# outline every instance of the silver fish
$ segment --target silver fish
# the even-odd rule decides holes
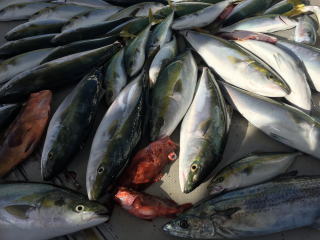
[[[48,180],[60,173],[72,159],[74,155],[85,141],[92,127],[97,110],[102,90],[102,74],[100,70],[95,69],[84,77],[67,97],[61,103],[50,121],[46,136],[41,158],[41,175],[44,180]]]
[[[309,76],[313,86],[313,88],[320,92],[320,82],[319,78],[320,70],[320,49],[311,46],[281,39],[277,41],[276,45],[281,47],[290,53],[298,57],[302,62]]]
[[[95,9],[88,12],[85,12],[82,14],[77,15],[70,19],[62,29],[62,31],[73,30],[78,28],[83,27],[89,26],[100,22],[105,21],[111,16],[122,9],[123,8],[117,7],[109,7],[111,8],[103,9]]]
[[[34,3],[26,3],[10,5],[4,9],[0,10],[0,21],[10,21],[21,20],[25,20],[29,19],[32,15],[41,10],[45,8],[51,7],[55,6],[55,4],[44,2],[36,2]]]
[[[131,77],[138,73],[140,71],[144,64],[146,56],[146,48],[148,39],[150,32],[151,24],[149,24],[146,28],[137,35],[127,46],[125,50],[125,63],[128,76]]]
[[[90,201],[82,195],[73,191],[47,184],[39,183],[15,183],[11,184],[0,184],[0,226],[1,238],[4,240],[14,240],[18,239],[33,240],[42,240],[49,239],[78,231],[95,226],[107,221],[109,218],[109,211],[102,205],[98,203]]]
[[[30,51],[36,50],[44,48],[48,48],[53,47],[53,43],[52,45],[51,40],[55,35],[56,34],[45,34],[43,35],[42,35],[31,37],[21,39],[14,41],[10,41],[4,44],[0,47],[0,56],[5,58],[10,57]]]
[[[204,27],[215,21],[226,8],[227,7],[234,1],[232,0],[225,0],[205,8],[201,10],[195,12],[191,14],[185,15],[181,17],[175,19],[172,25],[172,29],[176,30],[180,30]]]
[[[44,58],[45,59],[53,50],[53,48],[44,48],[46,49],[41,49],[32,51],[18,55],[14,57],[8,59],[0,63],[0,84],[4,83],[8,81],[13,77],[17,75],[17,74],[30,69],[40,64]]]
[[[156,51],[158,48],[162,48],[164,44],[170,40],[172,35],[171,27],[173,20],[174,16],[174,12],[172,10],[172,13],[167,16],[162,22],[157,25],[151,33],[147,43],[148,51],[148,56],[152,56]]]
[[[5,8],[11,5],[18,4],[30,3],[34,3],[36,1],[34,0],[2,0],[0,3],[0,10]],[[53,0],[37,0],[37,2],[53,2]]]
[[[89,7],[96,8],[105,8],[114,7],[107,2],[103,0],[53,0],[53,2],[58,3],[72,4],[77,5]]]
[[[63,4],[63,5],[54,6],[52,7],[46,8],[34,14],[29,20],[31,21],[42,20],[53,19],[68,20],[77,15],[92,10],[92,8],[84,6],[72,5],[67,4]]]
[[[214,195],[223,192],[246,187],[264,182],[269,180],[287,171],[297,156],[301,155],[301,153],[273,153],[271,154],[254,154],[241,159],[232,163],[224,168],[218,173],[213,178],[208,186],[208,190],[210,195]]]
[[[228,99],[233,106],[240,112],[240,114],[256,127],[272,138],[293,148],[311,155],[317,158],[320,158],[320,124],[317,120],[306,114],[304,112],[293,107],[277,101],[248,92],[232,86],[226,83],[223,83],[227,93]]]
[[[307,15],[305,15],[298,18],[298,22],[297,26],[295,30],[294,40],[299,43],[309,44],[311,45],[315,45],[317,40],[317,27],[315,22],[312,18]]]
[[[221,76],[223,80],[241,88],[262,95],[272,97],[283,97],[290,93],[290,89],[285,82],[280,79],[274,74],[261,64],[248,55],[244,50],[232,43],[215,36],[191,31],[183,31],[182,33],[194,49],[198,52],[205,62]]]
[[[144,89],[145,73],[141,73],[138,77],[124,88],[112,104],[107,111],[96,132],[92,145],[87,169],[86,180],[87,192],[89,199],[96,200],[112,189],[116,183],[117,179],[127,164],[133,150],[136,146],[140,139],[142,131],[142,115],[144,103]]]
[[[190,51],[187,51],[179,56],[162,70],[153,88],[151,98],[151,103],[150,110],[151,108],[150,127],[150,137],[152,141],[154,141],[171,135],[178,125],[186,113],[192,101],[196,87],[197,75],[197,65]]]
[[[261,41],[251,40],[246,40],[242,41],[240,40],[235,42],[261,59],[279,74],[289,86],[291,90],[290,94],[285,97],[287,100],[296,106],[306,111],[311,111],[311,91],[307,81],[307,78],[299,60],[289,54],[284,50],[278,47],[273,44]]]
[[[16,40],[29,37],[33,37],[33,36],[60,32],[60,31],[62,27],[66,22],[66,20],[51,19],[49,20],[31,21],[19,25],[12,29],[5,35],[5,39],[9,41]]]
[[[113,56],[109,63],[105,65],[104,88],[105,86],[105,99],[108,107],[109,106],[110,106],[118,96],[127,83],[127,76],[125,68],[124,59],[124,49],[121,49],[118,53]]]
[[[159,51],[155,56],[151,64],[149,71],[149,76],[151,87],[155,84],[161,70],[172,60],[176,57],[178,50],[176,38],[174,36],[173,40],[165,44]]]
[[[179,174],[180,185],[182,192],[189,193],[201,184],[205,180],[218,164],[220,162],[227,136],[229,126],[228,125],[229,119],[225,102],[217,82],[211,72],[206,68],[204,67],[194,99],[182,123],[180,134]]]
[[[208,199],[181,214],[174,220],[165,225],[163,230],[174,236],[197,239],[233,239],[253,237],[274,233],[306,226],[318,228],[320,219],[320,209],[319,205],[320,195],[320,176],[309,176],[311,177],[280,178],[271,182],[243,189],[230,192],[220,196]]]
[[[250,31],[255,32],[270,33],[278,31],[282,31],[286,30],[291,29],[297,26],[297,22],[285,16],[277,15],[262,15],[264,16],[259,16],[255,17],[247,18],[238,22],[234,24],[220,29],[220,32],[232,32],[238,30]]]

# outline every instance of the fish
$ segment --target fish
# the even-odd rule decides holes
[[[294,107],[281,102],[245,91],[225,83],[223,83],[224,88],[226,93],[227,99],[241,115],[253,125],[272,138],[288,146],[313,156],[316,158],[320,158],[319,140],[320,134],[320,123],[314,118],[308,115],[302,111]],[[269,115],[271,111],[273,114]]]
[[[193,3],[197,2],[204,3],[215,4],[220,2],[225,0],[172,0],[172,4],[179,3],[190,3],[188,2]]]
[[[274,153],[252,154],[232,163],[225,167],[216,174],[212,179],[210,183],[207,188],[210,195],[216,195],[220,193],[225,192],[231,191],[239,188],[243,188],[254,185],[262,183],[270,180],[286,172],[296,158],[302,154],[298,152],[294,152],[292,153]]]
[[[304,16],[299,17],[297,26],[295,30],[294,40],[299,43],[309,44],[311,45],[315,45],[317,40],[317,31],[318,27],[313,19],[307,15],[302,15]]]
[[[9,41],[16,40],[24,38],[53,33],[59,33],[62,27],[66,22],[66,20],[65,20],[52,19],[48,20],[30,21],[19,25],[10,30],[5,36],[5,39]]]
[[[143,30],[151,23],[149,19],[149,17],[135,17],[118,25],[107,32],[106,35],[119,35],[120,37],[127,38],[127,37],[130,38],[134,37]]]
[[[103,0],[53,0],[54,3],[58,3],[71,4],[83,6],[94,8],[100,8],[105,9],[113,6],[111,5],[107,2]]]
[[[26,3],[9,5],[9,6],[4,8],[0,10],[0,21],[8,21],[25,20],[29,19],[32,15],[41,10],[45,8],[52,7],[56,5],[48,2],[36,2],[34,3]]]
[[[11,101],[20,98],[33,92],[45,89],[54,89],[78,81],[94,67],[103,63],[113,56],[121,47],[120,43],[116,42],[116,43],[92,50],[74,54],[48,62],[21,73],[14,77],[9,81],[0,87],[0,101]]]
[[[160,72],[159,76],[152,90],[150,98],[150,131],[150,140],[154,141],[171,135],[178,125],[186,113],[192,101],[195,92],[197,79],[197,66],[192,54],[189,50],[180,55]]]
[[[109,21],[106,21],[92,25],[76,28],[78,29],[72,29],[64,31],[58,34],[52,39],[52,43],[59,45],[63,45],[77,41],[86,40],[100,37],[120,24],[125,22],[129,20],[131,18],[121,18],[121,19]]]
[[[146,28],[137,35],[126,47],[124,54],[125,64],[127,73],[129,77],[133,77],[135,75],[140,71],[144,64],[146,57],[146,48],[148,39],[150,32],[151,24],[149,24]]]
[[[145,1],[143,0],[133,0],[129,1],[125,0],[108,0],[109,3],[120,6],[126,7],[134,5],[134,4],[145,3]],[[168,2],[164,0],[153,0],[150,2],[154,4],[157,3],[165,4]]]
[[[271,6],[274,1],[272,0],[263,0],[265,1],[257,0],[244,0],[239,3],[233,10],[229,16],[225,19],[224,18],[223,25],[225,26],[233,24],[247,18],[255,16],[256,14],[267,9]]]
[[[66,189],[49,184],[39,183],[2,183],[0,186],[0,196],[1,200],[0,207],[1,216],[0,221],[0,227],[1,237],[6,240],[24,239],[27,240],[43,240],[65,235],[101,224],[109,220],[110,212],[106,207],[96,202],[89,201],[82,194]]]
[[[145,17],[149,16],[149,12],[151,11],[152,13],[157,11],[163,7],[163,4],[155,2],[143,2],[135,4],[123,9],[109,17],[109,20],[115,20],[120,19],[126,17]]]
[[[234,24],[220,29],[220,32],[232,32],[238,30],[250,31],[253,32],[270,33],[278,31],[282,31],[291,29],[296,27],[297,26],[297,22],[285,16],[279,15],[262,15],[244,19]]]
[[[181,2],[177,3],[172,3],[172,6],[165,6],[154,13],[154,17],[157,19],[160,19],[165,18],[169,15],[171,14],[172,10],[173,10],[176,17],[181,17],[185,15],[191,14],[198,11],[210,6],[211,6],[211,4],[202,2]]]
[[[85,12],[81,14],[79,14],[70,19],[67,24],[63,26],[62,31],[72,30],[76,29],[80,27],[84,27],[88,26],[93,25],[102,21],[107,21],[108,18],[114,14],[122,9],[122,8],[114,6],[115,7],[109,7],[106,9],[94,9],[88,12]]]
[[[276,45],[282,48],[287,51],[294,56],[298,57],[302,62],[309,77],[311,85],[316,91],[320,92],[320,82],[318,78],[318,77],[320,73],[320,50],[317,48],[311,46],[290,41],[283,39],[278,38],[278,42],[277,40]]]
[[[104,65],[104,72],[105,72],[104,76],[103,83],[105,90],[105,97],[106,105],[109,106],[113,103],[120,93],[122,89],[127,85],[128,79],[126,72],[124,61],[124,49],[121,49],[114,55],[110,61]]]
[[[232,4],[233,0],[225,0],[195,12],[175,19],[172,25],[172,29],[177,30],[182,30],[195,28],[199,28],[207,26],[216,20],[227,7]]]
[[[11,122],[12,118],[16,116],[21,106],[21,104],[0,104],[0,131],[2,130]]]
[[[134,149],[140,140],[142,131],[142,126],[145,94],[144,91],[145,73],[143,72],[132,81],[121,91],[119,95],[108,109],[96,131],[91,148],[86,175],[86,183],[88,198],[91,200],[96,200],[103,196],[106,193],[111,191],[128,162]]]
[[[36,1],[34,0],[2,0],[0,4],[0,10],[1,10],[11,5],[18,4],[29,3],[33,3]],[[37,0],[37,2],[52,2],[52,0]]]
[[[131,214],[139,218],[146,220],[152,220],[158,217],[173,217],[192,207],[192,204],[185,204],[179,205],[173,201],[168,199],[164,199],[144,193],[136,191],[122,187],[120,187],[114,197],[114,199],[120,206]]]
[[[161,180],[163,175],[162,171],[164,167],[171,162],[175,161],[178,157],[178,145],[174,142],[168,137],[164,138],[151,143],[146,147],[137,152],[130,162],[126,169],[123,172],[118,182],[118,186],[129,188],[133,190],[139,191],[143,191],[152,184]]]
[[[50,90],[46,90],[31,94],[26,104],[22,109],[19,114],[6,131],[1,140],[0,151],[0,177],[2,177],[9,173],[14,167],[30,156],[38,144],[47,126],[49,119],[51,99],[52,99],[52,94]]]
[[[276,180],[262,184],[230,192],[217,197],[212,197],[181,214],[175,219],[166,224],[162,229],[167,233],[174,236],[197,239],[233,239],[255,237],[288,230],[308,226],[318,228],[319,216],[320,179],[319,176],[303,176],[297,177],[280,178]]]
[[[290,89],[288,85],[263,65],[251,57],[243,50],[239,47],[221,38],[207,34],[194,32],[195,31],[182,31],[181,33],[190,44],[198,53],[207,64],[210,67],[225,81],[238,87],[264,96],[273,97],[284,97],[290,93]]]
[[[172,36],[171,26],[174,18],[174,13],[172,10],[172,13],[165,18],[162,22],[155,26],[155,27],[151,33],[147,43],[147,56],[153,56],[157,51],[157,50],[162,48],[166,42],[170,41],[170,40]]]
[[[113,36],[109,36],[111,37],[106,37],[87,40],[82,41],[78,41],[61,46],[57,47],[46,57],[41,61],[41,64],[60,58],[77,53],[78,53],[95,49],[108,45],[112,44],[117,41],[117,37]]]
[[[29,21],[35,21],[53,19],[65,20],[69,20],[73,17],[79,14],[81,14],[89,11],[93,9],[92,8],[84,6],[75,5],[69,4],[62,4],[56,6],[50,7],[43,9],[32,15],[29,19]]]
[[[228,132],[230,119],[228,115],[226,104],[217,82],[208,68],[204,68],[192,103],[182,122],[180,133],[180,145],[179,168],[179,178],[181,191],[185,193],[190,193],[200,185],[211,173],[221,160]]]
[[[68,96],[61,103],[50,121],[46,136],[41,158],[41,175],[44,180],[49,180],[61,172],[72,159],[72,158],[79,150],[87,138],[92,127],[97,110],[102,91],[102,74],[100,70],[95,69],[82,79]]]
[[[0,46],[0,57],[2,58],[6,58],[16,56],[16,55],[31,51],[45,48],[49,48],[53,47],[51,40],[55,35],[56,34],[46,34],[42,35],[20,39],[15,41],[10,41]]]
[[[176,57],[178,50],[177,42],[175,37],[173,37],[173,39],[169,42],[165,43],[162,48],[160,48],[158,52],[155,56],[150,66],[149,72],[150,86],[154,86],[162,69],[168,64]]]
[[[14,57],[8,59],[0,63],[0,84],[4,84],[5,83],[18,74],[22,72],[39,65],[43,59],[45,59],[53,50],[53,48],[44,48],[46,49],[41,49],[32,51],[18,55]]]
[[[266,11],[265,9],[264,15],[271,14],[284,14],[294,10],[298,7],[302,5],[304,1],[300,0],[283,0],[273,5],[269,8]]]
[[[239,40],[235,42],[259,58],[267,64],[279,74],[282,78],[289,86],[291,90],[290,94],[284,97],[295,106],[307,112],[311,111],[311,91],[309,85],[307,81],[307,77],[302,66],[301,65],[300,61],[293,57],[284,50],[278,47],[273,44],[264,42],[263,41],[249,40],[243,41]]]

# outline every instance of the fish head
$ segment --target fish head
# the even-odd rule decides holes
[[[181,190],[185,193],[190,193],[202,183],[203,183],[208,175],[208,171],[212,171],[213,167],[209,165],[204,161],[203,162],[204,157],[200,155],[199,155],[189,158],[194,160],[190,163],[190,165],[185,169],[181,169],[180,182],[181,186]]]
[[[65,157],[65,151],[63,147],[60,143],[59,141],[49,141],[45,142],[45,143],[41,158],[41,174],[43,179],[47,181],[51,179],[62,170],[60,166],[59,168],[59,163],[63,162],[63,161]]]
[[[198,216],[188,214],[189,211],[188,211],[181,215],[177,218],[164,225],[163,230],[169,234],[174,236],[186,238],[203,239],[215,239],[215,227],[210,219],[206,218],[202,218]]]
[[[88,227],[94,226],[100,224],[109,220],[109,216],[110,212],[107,208],[99,203],[88,200],[85,196],[65,190],[59,190],[50,192],[43,197],[39,203],[38,211],[35,211],[39,218],[45,221],[53,219],[57,227],[73,229],[82,229]]]
[[[178,152],[179,146],[173,141],[168,137],[166,137],[152,143],[151,146],[152,152],[153,152],[155,156],[161,156],[161,158],[164,157],[160,160],[167,161],[175,161],[178,157]]]
[[[88,197],[91,200],[96,200],[100,198],[103,194],[104,191],[108,191],[107,187],[105,186],[109,186],[110,176],[116,174],[114,173],[108,173],[108,169],[109,169],[106,163],[102,162],[99,163],[101,164],[97,164],[96,167],[88,167],[87,172],[87,176],[86,185],[87,189]]]

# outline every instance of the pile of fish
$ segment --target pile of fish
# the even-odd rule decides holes
[[[87,197],[67,189],[47,183],[0,183],[0,238],[4,240],[29,239],[47,239],[79,231],[108,221],[111,215],[110,200],[137,217],[148,220],[158,217],[175,218],[163,227],[164,231],[173,236],[200,239],[237,238],[264,235],[305,226],[320,227],[320,176],[296,176],[298,172],[287,171],[298,156],[307,154],[320,159],[320,121],[317,116],[317,106],[312,101],[312,92],[320,92],[320,50],[316,46],[320,16],[320,8],[302,0],[176,0],[169,1],[117,0],[1,0],[0,5],[0,21],[26,20],[5,34],[6,43],[0,47],[0,175],[3,179],[23,161],[27,161],[37,147],[41,148],[41,175],[44,181],[51,181],[65,170],[85,144],[92,146],[87,165],[86,183]],[[233,109],[237,111],[250,123],[272,138],[296,150],[288,153],[253,153],[213,173],[222,162],[231,123]],[[183,193],[190,193],[211,177],[207,198],[193,206],[189,202],[179,205],[171,199],[163,199],[145,192],[148,187],[161,179],[168,164],[179,160],[179,182]],[[55,112],[51,113],[52,98],[59,89],[72,86],[72,90],[64,99]],[[100,104],[105,105],[107,109],[96,131],[92,127]],[[171,136],[176,129],[180,130],[180,143],[175,143]],[[291,38],[281,37],[278,32],[293,29]],[[93,142],[87,141],[91,131],[95,131]]]

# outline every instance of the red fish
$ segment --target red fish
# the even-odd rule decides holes
[[[139,151],[130,162],[128,167],[126,168],[121,177],[118,185],[128,187],[137,190],[143,190],[153,183],[158,181],[162,178],[163,174],[161,173],[163,168],[170,162],[176,160],[178,156],[177,153],[178,147],[168,136],[152,143],[145,148]]]
[[[147,220],[151,220],[160,217],[174,217],[187,209],[191,208],[193,204],[186,203],[188,204],[179,205],[173,201],[167,199],[163,199],[144,193],[134,191],[124,187],[120,187],[114,198],[117,203],[124,209],[133,215],[139,218]]]
[[[51,91],[46,90],[31,94],[27,102],[17,117],[13,122],[5,133],[0,145],[0,177],[4,176],[12,169],[31,154],[37,145],[46,128],[48,122],[52,95]]]

